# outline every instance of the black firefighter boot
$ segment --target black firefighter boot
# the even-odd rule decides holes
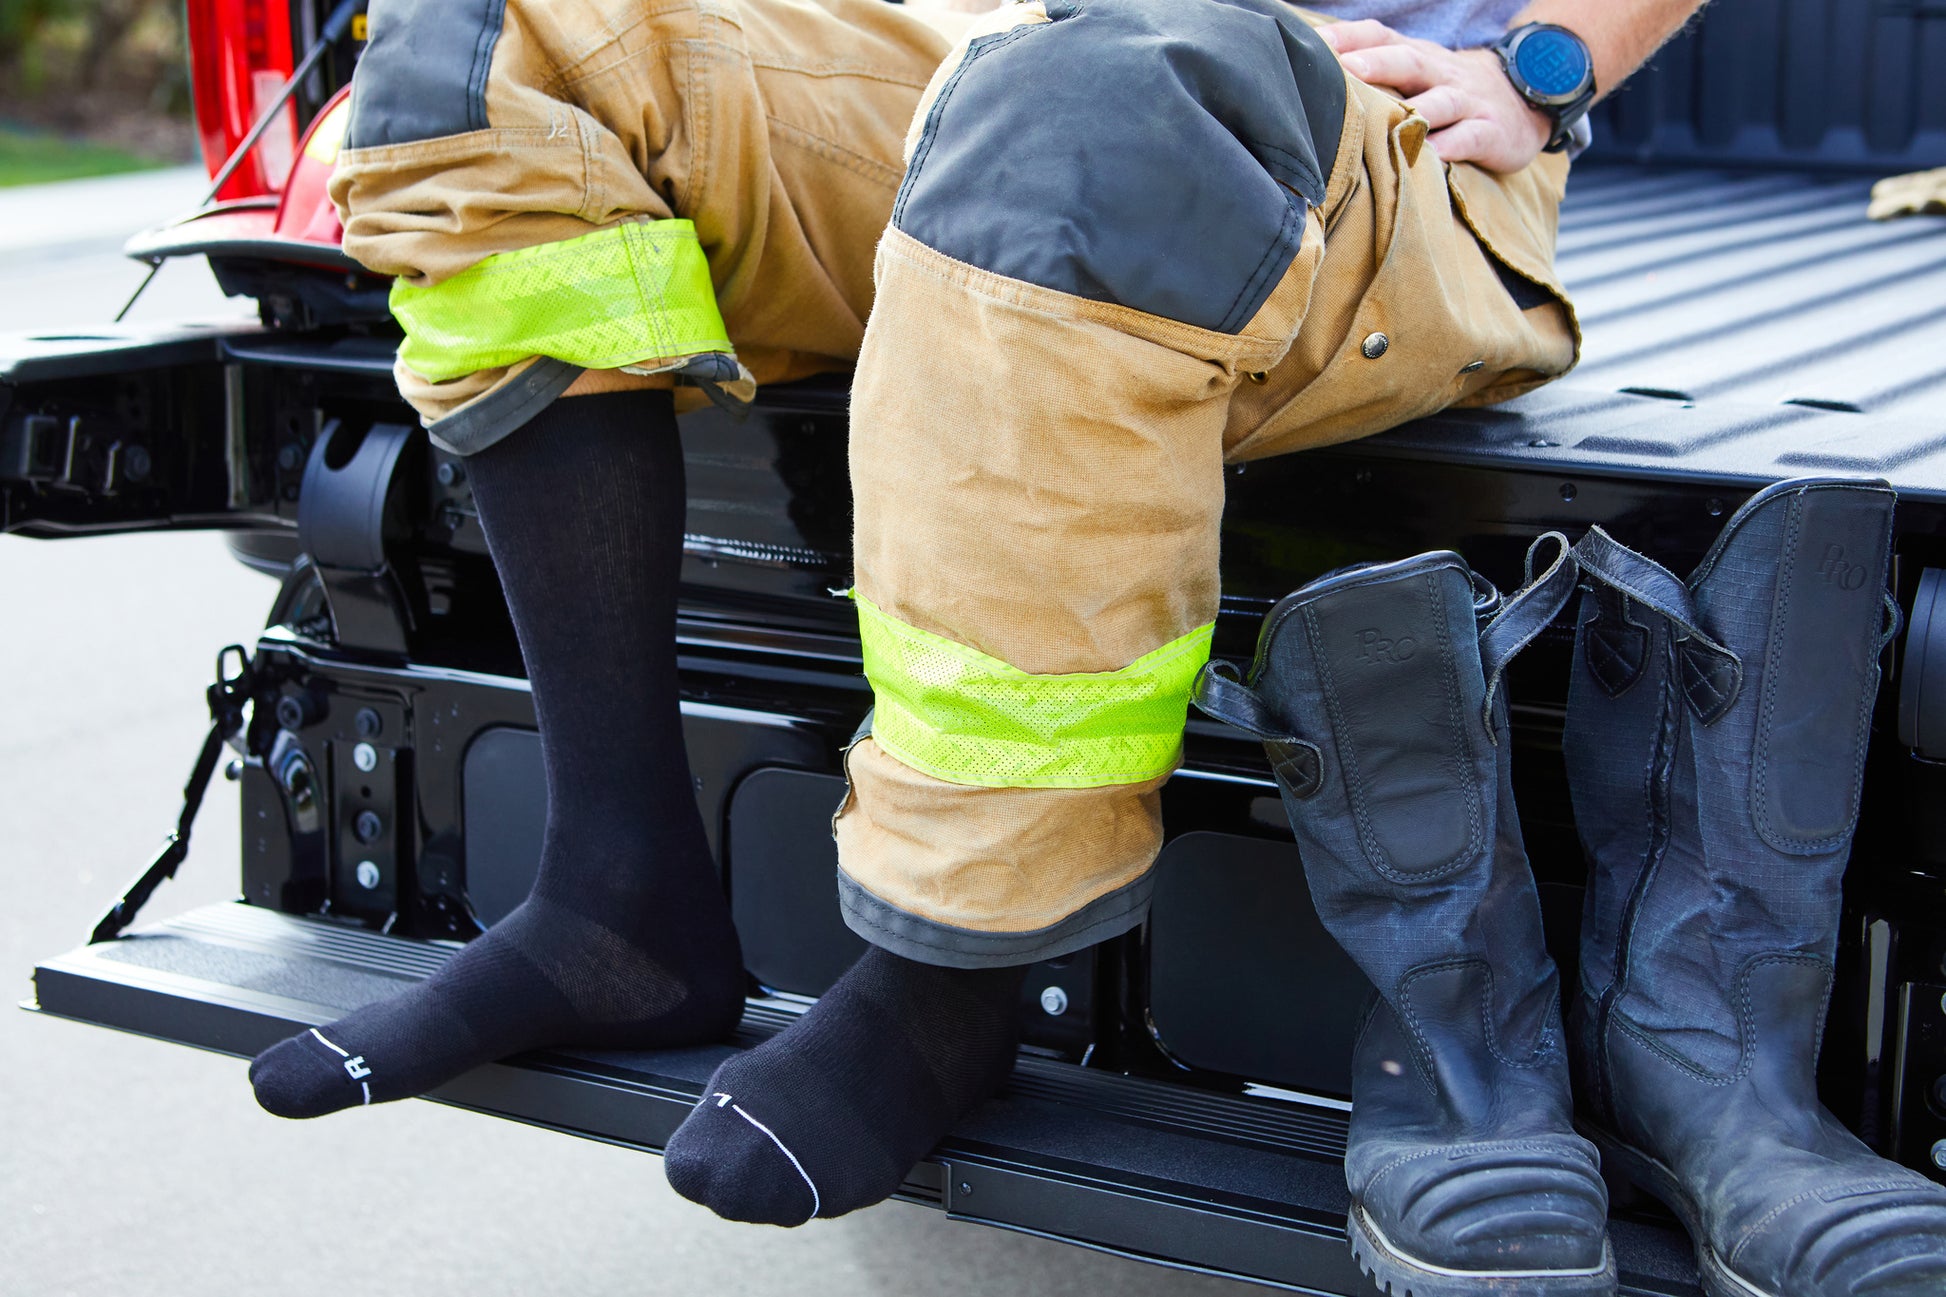
[[[1939,1297],[1946,1292],[1946,1189],[1876,1156],[1819,1105],[1814,1075],[1840,920],[1840,885],[1856,820],[1880,654],[1897,621],[1886,595],[1894,493],[1882,484],[1804,479],[1765,489],[1737,512],[1687,584],[1596,530],[1575,549],[1585,579],[1565,740],[1574,809],[1592,870],[1584,917],[1581,991],[1570,1011],[1578,1099],[1610,1169],[1664,1200],[1690,1229],[1709,1297]]]
[[[1379,996],[1355,1046],[1347,1176],[1352,1199],[1347,1231],[1358,1262],[1386,1290],[1415,1297],[1577,1297],[1614,1292],[1617,1275],[1606,1237],[1607,1198],[1593,1146],[1573,1131],[1557,972],[1543,945],[1541,914],[1512,799],[1505,707],[1496,688],[1502,668],[1571,597],[1576,576],[1562,540],[1560,558],[1507,604],[1448,551],[1326,576],[1281,601],[1267,619],[1247,685],[1225,664],[1211,664],[1197,684],[1200,709],[1266,740],[1321,920],[1374,983]]]

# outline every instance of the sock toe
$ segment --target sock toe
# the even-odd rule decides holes
[[[802,1168],[787,1155],[777,1140],[737,1106],[719,1107],[708,1098],[679,1127],[666,1146],[664,1165],[669,1184],[682,1196],[732,1220],[790,1227],[804,1224],[817,1213],[818,1199]]]
[[[316,1117],[365,1103],[364,1090],[343,1071],[338,1059],[317,1057],[323,1052],[307,1032],[271,1047],[252,1060],[247,1074],[259,1105],[275,1116],[296,1119]]]

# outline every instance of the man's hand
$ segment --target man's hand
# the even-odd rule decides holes
[[[1553,130],[1551,119],[1526,103],[1508,80],[1498,55],[1491,49],[1452,50],[1426,40],[1406,37],[1373,19],[1325,25],[1318,30],[1353,77],[1397,94],[1426,119],[1431,129],[1428,139],[1438,156],[1448,162],[1467,161],[1497,172],[1516,172],[1534,160],[1547,143]]]

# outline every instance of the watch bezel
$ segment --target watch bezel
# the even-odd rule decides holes
[[[1546,149],[1550,152],[1558,152],[1567,146],[1571,129],[1588,110],[1596,94],[1593,55],[1585,40],[1569,28],[1549,23],[1528,23],[1507,32],[1493,47],[1511,84],[1527,104],[1551,117],[1555,128]],[[1528,39],[1542,32],[1558,33],[1574,41],[1583,51],[1586,68],[1580,84],[1574,91],[1555,95],[1544,94],[1534,88],[1520,71],[1516,56],[1518,50]]]
[[[1569,106],[1593,88],[1593,57],[1585,41],[1569,29],[1556,24],[1529,23],[1508,33],[1498,47],[1504,64],[1516,87],[1529,102],[1541,107],[1558,108]],[[1534,38],[1543,34],[1564,37],[1580,49],[1584,64],[1582,76],[1575,86],[1567,91],[1551,94],[1541,91],[1528,80],[1519,65],[1519,51]]]

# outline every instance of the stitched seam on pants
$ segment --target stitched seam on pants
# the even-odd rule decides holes
[[[493,55],[505,23],[506,0],[491,0],[480,31],[476,36],[473,60],[467,83],[467,109],[469,125],[478,131],[489,128],[485,99]]]
[[[563,143],[560,136],[547,127],[493,127],[488,129],[395,144],[343,149],[336,170],[433,163],[448,159],[466,160],[487,151],[486,146],[492,146],[493,151],[504,152],[514,149],[535,149],[554,151],[571,146]]]
[[[1321,191],[1324,187],[1324,181],[1317,168],[1314,159],[1309,159],[1253,136],[1244,136],[1243,141],[1249,146],[1283,159],[1288,169],[1309,181]]]
[[[578,128],[576,134],[580,147],[582,178],[580,187],[583,197],[581,208],[574,214],[592,224],[598,224],[598,215],[610,210],[606,188],[597,184],[594,158],[600,147],[599,135],[604,129],[589,114],[575,114]]]
[[[1243,304],[1266,294],[1259,293],[1262,283],[1269,278],[1274,263],[1280,252],[1288,250],[1294,259],[1301,243],[1301,232],[1295,241],[1291,238],[1298,223],[1293,206],[1287,201],[1278,233],[1269,244],[1259,262],[1233,299],[1217,327],[1218,332],[1239,335],[1250,318],[1236,319]],[[1253,315],[1260,306],[1250,311]]]
[[[805,128],[773,116],[767,116],[774,142],[792,146],[834,163],[884,187],[896,189],[902,180],[902,170],[849,148]]]
[[[903,260],[913,272],[992,301],[1065,323],[1080,322],[1097,324],[1226,369],[1246,367],[1265,368],[1286,352],[1288,340],[1208,330],[1113,303],[1077,297],[1023,281],[1011,279],[954,259],[927,246],[895,226],[886,230],[880,245],[880,255]]]
[[[869,64],[844,61],[830,61],[819,63],[806,63],[789,60],[774,56],[751,53],[747,58],[752,67],[776,72],[797,73],[816,78],[845,77],[923,90],[930,80],[930,75],[922,80],[884,70]]]
[[[611,25],[577,45],[562,60],[554,77],[537,87],[552,97],[560,98],[556,91],[599,75],[651,54],[657,49],[683,43],[694,38],[695,23],[685,32],[672,31],[653,38],[639,48],[621,50],[616,57],[591,68],[590,62],[606,51],[619,47],[627,36],[672,15],[686,13],[704,17],[706,9],[690,0],[675,0],[655,7],[643,5],[630,15],[630,21],[620,26]]]
[[[980,37],[968,50],[961,62],[943,86],[928,112],[927,121],[895,203],[891,223],[895,228],[900,225],[912,186],[930,152],[946,105],[959,81],[978,59],[995,50],[1002,48],[1048,24],[1027,23],[990,37]]]
[[[705,42],[696,38],[671,35],[659,38],[634,50],[623,51],[614,59],[593,67],[586,66],[586,58],[558,72],[538,89],[551,98],[570,103],[576,102],[574,95],[587,83],[638,62],[665,58],[667,53]],[[616,41],[603,41],[603,47],[612,46]],[[600,50],[590,51],[588,58]]]
[[[704,96],[704,87],[711,79],[699,70],[699,65],[713,62],[715,55],[709,41],[699,40],[685,45],[686,114],[694,139],[691,151],[693,165],[681,196],[682,205],[677,211],[697,212],[701,210],[713,180],[711,171],[713,122],[711,116],[711,105]]]

